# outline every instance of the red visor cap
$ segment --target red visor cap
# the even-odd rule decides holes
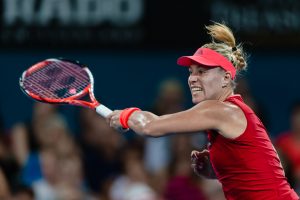
[[[183,66],[189,66],[195,63],[196,63],[207,66],[208,67],[217,67],[217,66],[222,68],[226,71],[230,71],[232,79],[234,79],[236,74],[236,70],[232,63],[225,57],[219,53],[211,49],[207,48],[199,48],[194,54],[193,56],[183,56],[179,58],[178,57],[177,63],[178,65]]]

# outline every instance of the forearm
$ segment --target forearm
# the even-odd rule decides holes
[[[140,135],[142,135],[154,137],[158,137],[168,134],[163,132],[159,129],[159,128],[155,126],[155,123],[160,117],[150,112],[144,111],[135,111],[130,117],[128,121],[129,128]]]
[[[167,115],[158,116],[150,112],[144,111],[134,107],[121,110],[115,110],[107,117],[107,121],[111,127],[118,129],[120,127],[129,128],[139,134],[157,137],[166,135],[170,133],[189,133],[198,132],[202,130],[217,129],[221,126],[223,118],[218,117],[216,114],[212,115],[207,113],[208,108],[207,108],[206,104],[201,107],[201,106],[194,107],[190,109],[183,111]]]
[[[150,112],[142,111],[135,111],[130,117],[128,121],[129,128],[141,135],[145,135],[154,137],[158,137],[173,133],[191,133],[199,131],[200,129],[193,127],[193,122],[192,124],[190,119],[194,117],[189,117],[188,111],[184,111],[172,114],[158,116]],[[189,122],[191,126],[187,125]]]

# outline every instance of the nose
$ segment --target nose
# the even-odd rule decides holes
[[[193,83],[197,81],[198,79],[199,78],[195,75],[191,74],[189,77],[188,81],[190,82],[188,83]]]

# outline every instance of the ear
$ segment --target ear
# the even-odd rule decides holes
[[[229,86],[231,82],[231,73],[228,71],[226,71],[224,77],[223,78],[222,87],[224,88]]]

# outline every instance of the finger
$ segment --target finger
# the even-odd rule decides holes
[[[194,149],[191,153],[191,157],[194,158],[198,158],[199,152],[195,150]]]
[[[112,113],[110,114],[106,117],[106,121],[109,125],[111,120],[112,114]]]
[[[205,149],[200,152],[198,153],[205,154],[209,154],[209,151],[206,149]]]
[[[118,127],[118,121],[114,115],[111,119],[110,123],[111,125],[111,127],[116,128]]]
[[[113,127],[114,123],[113,120],[110,120],[109,123],[110,127],[114,128],[114,125]]]
[[[111,122],[112,118],[116,115],[116,111],[113,111],[113,112],[109,114],[106,118],[106,119],[108,123]]]

